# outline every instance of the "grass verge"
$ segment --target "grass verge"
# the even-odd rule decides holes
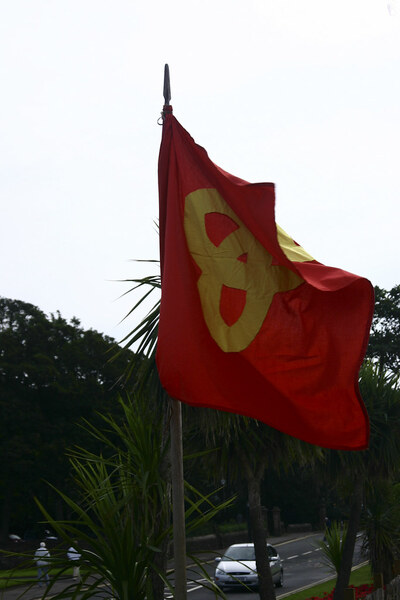
[[[307,600],[314,597],[322,597],[326,593],[330,593],[335,586],[336,578],[333,578],[325,582],[292,594],[284,595],[285,600]],[[373,579],[371,573],[369,565],[365,565],[351,572],[350,585],[359,586],[359,585],[372,583]]]

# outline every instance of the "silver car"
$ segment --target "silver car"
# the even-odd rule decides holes
[[[254,543],[233,544],[228,548],[223,556],[215,559],[218,563],[215,572],[215,583],[222,589],[226,587],[236,587],[241,586],[254,587],[258,587],[258,575],[256,569]],[[282,562],[278,553],[269,543],[267,548],[272,576],[274,583],[277,587],[282,587],[283,583],[283,569]]]

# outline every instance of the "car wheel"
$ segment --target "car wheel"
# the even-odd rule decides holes
[[[283,578],[284,580],[283,573],[283,569],[281,569],[280,573],[279,578],[276,584],[276,587],[283,587]]]

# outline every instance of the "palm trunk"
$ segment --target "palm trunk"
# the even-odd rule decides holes
[[[256,557],[256,565],[259,581],[259,592],[260,600],[275,600],[275,591],[270,568],[267,550],[267,541],[266,530],[261,509],[260,478],[254,477],[248,479],[248,494],[250,518]]]
[[[167,556],[169,544],[169,539],[165,538],[162,542],[160,549],[160,552],[155,552],[153,560],[155,568],[151,572],[151,580],[152,596],[153,600],[164,600],[165,584],[163,579],[162,579],[157,571],[165,574],[167,570]]]
[[[376,574],[382,574],[383,578],[384,586],[391,582],[394,577],[392,565],[393,565],[395,559],[390,551],[386,551],[381,558],[377,562],[376,567],[373,572]]]
[[[354,550],[355,546],[357,533],[359,529],[361,517],[363,493],[363,478],[359,475],[355,482],[352,498],[349,517],[347,533],[344,545],[342,558],[333,597],[333,600],[342,600],[344,596],[344,590],[348,587],[353,561]]]

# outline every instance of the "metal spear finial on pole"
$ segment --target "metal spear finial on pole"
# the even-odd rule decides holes
[[[164,72],[164,85],[163,89],[164,103],[165,107],[170,105],[171,95],[170,80],[169,65],[165,63]]]
[[[163,125],[165,116],[168,113],[172,113],[172,107],[170,104],[171,96],[170,79],[169,68],[168,64],[165,64],[164,69],[164,83],[163,88],[164,104],[163,109],[161,113],[161,117],[157,121],[158,125]]]

